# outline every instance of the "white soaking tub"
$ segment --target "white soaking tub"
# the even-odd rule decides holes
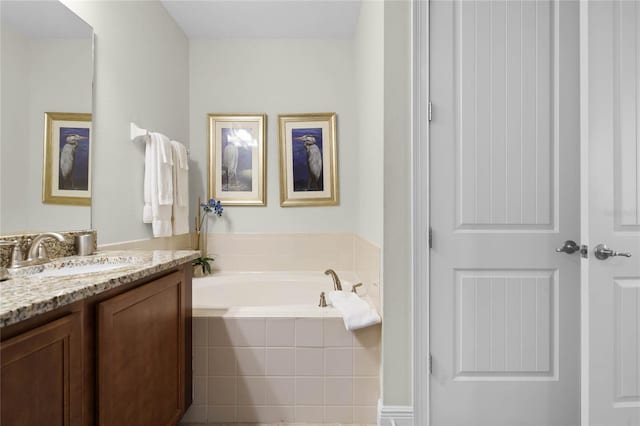
[[[380,383],[380,324],[353,332],[346,330],[340,314],[332,307],[318,308],[320,293],[333,291],[333,279],[319,272],[271,272],[249,273],[234,272],[216,273],[211,276],[193,279],[193,404],[182,419],[183,423],[319,423],[376,424]],[[353,273],[340,272],[343,290],[350,291],[356,277]]]
[[[318,307],[321,292],[328,293],[333,290],[333,279],[322,272],[226,272],[193,279],[193,302],[194,316],[257,317],[303,318],[308,317],[340,317],[339,313],[332,307]],[[355,279],[355,274],[347,272],[339,272],[343,290],[350,291]],[[361,286],[358,290],[361,295],[365,292]]]

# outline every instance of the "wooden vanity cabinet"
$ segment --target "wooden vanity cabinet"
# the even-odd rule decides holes
[[[98,385],[98,416],[100,425],[126,425],[151,426],[176,424],[184,411],[184,367],[185,348],[184,344],[185,324],[185,288],[183,274],[174,273],[98,304],[98,358],[97,363]]]
[[[141,426],[175,425],[191,403],[191,267],[181,268],[113,289],[87,299],[0,329],[0,426],[52,425],[113,426],[132,425]]]
[[[81,314],[75,312],[7,340],[0,345],[0,398],[0,425],[80,425],[82,418],[82,393],[83,371],[82,367]]]

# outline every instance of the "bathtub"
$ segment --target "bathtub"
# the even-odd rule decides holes
[[[220,272],[208,277],[193,278],[193,403],[182,420],[183,424],[204,423],[339,423],[376,424],[380,383],[380,346],[381,330],[379,325],[352,332],[346,330],[338,312],[332,307],[318,308],[319,295],[333,290],[333,280],[321,272],[262,272],[258,273]],[[350,290],[356,275],[341,271],[340,276],[344,290]]]
[[[321,292],[328,293],[333,290],[333,280],[322,272],[226,272],[193,279],[193,302],[194,316],[255,317],[340,317],[339,313],[330,306],[324,308],[318,307]],[[348,291],[355,282],[355,274],[347,272],[339,272],[343,289]],[[361,286],[357,292],[371,304]]]

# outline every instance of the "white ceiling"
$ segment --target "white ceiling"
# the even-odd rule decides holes
[[[43,38],[90,38],[93,32],[92,28],[60,2],[51,0],[39,1],[26,1],[0,0],[1,24],[9,26],[26,37],[34,39]]]
[[[315,38],[348,39],[354,36],[360,9],[360,0],[161,0],[167,10],[190,39],[251,38]]]

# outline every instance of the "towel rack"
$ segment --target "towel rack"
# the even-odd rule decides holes
[[[134,142],[139,139],[138,138],[146,136],[149,136],[150,132],[149,130],[140,127],[136,124],[134,122],[130,122],[130,138],[132,142]],[[187,155],[191,156],[190,155],[190,150],[191,149],[187,148]]]

